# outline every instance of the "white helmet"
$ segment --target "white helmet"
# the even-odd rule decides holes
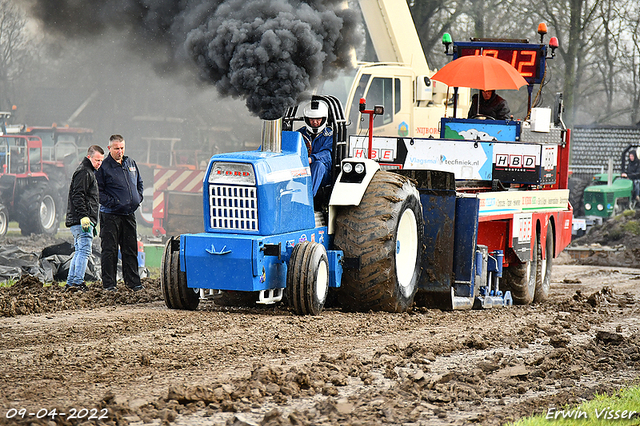
[[[327,105],[323,101],[312,101],[305,107],[303,112],[307,129],[311,134],[315,134],[319,133],[326,127],[328,116],[328,109]],[[320,125],[317,127],[313,127],[310,122],[310,119],[316,119],[318,118],[322,119]]]

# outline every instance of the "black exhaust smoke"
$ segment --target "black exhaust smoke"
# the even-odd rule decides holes
[[[194,67],[202,80],[215,85],[221,95],[245,99],[249,111],[263,119],[272,120],[283,116],[285,109],[302,101],[305,93],[322,79],[331,78],[338,70],[351,66],[351,49],[361,42],[357,16],[352,10],[344,9],[342,0],[133,0],[28,0],[32,14],[42,22],[48,32],[68,37],[99,36],[113,30],[124,32],[127,39],[138,52],[151,52],[157,58],[162,57],[164,70],[185,64]]]

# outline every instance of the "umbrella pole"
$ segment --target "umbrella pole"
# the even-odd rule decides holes
[[[453,105],[453,118],[457,118],[457,109],[458,91],[458,87],[454,87],[454,92],[453,96],[454,100]]]
[[[444,116],[446,119],[447,115],[448,102],[449,96],[449,89],[450,89],[447,85],[447,90],[444,105]],[[455,113],[454,116],[455,118]]]

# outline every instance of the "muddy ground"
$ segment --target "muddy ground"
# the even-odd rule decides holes
[[[640,382],[640,269],[577,265],[564,253],[554,267],[550,299],[543,304],[478,311],[448,311],[417,309],[405,314],[349,313],[331,309],[316,317],[295,317],[285,306],[250,308],[221,307],[207,301],[194,312],[168,310],[162,302],[158,279],[144,279],[144,291],[133,293],[121,284],[117,293],[103,293],[95,283],[87,293],[66,294],[56,285],[43,288],[36,280],[25,278],[8,289],[0,289],[0,423],[50,425],[51,417],[36,418],[54,409],[66,415],[54,418],[58,424],[295,425],[423,425],[468,424],[496,425],[591,398],[595,394]],[[43,242],[22,241],[26,250]],[[86,422],[91,414],[104,419]],[[24,420],[16,411],[25,408]],[[74,413],[83,419],[69,419]]]

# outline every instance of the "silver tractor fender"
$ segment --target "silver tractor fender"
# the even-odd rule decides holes
[[[369,159],[357,158],[347,158],[342,160],[341,165],[341,171],[335,183],[329,200],[328,223],[328,232],[330,235],[334,233],[336,210],[336,206],[357,206],[361,201],[374,175],[380,168],[378,162]]]

